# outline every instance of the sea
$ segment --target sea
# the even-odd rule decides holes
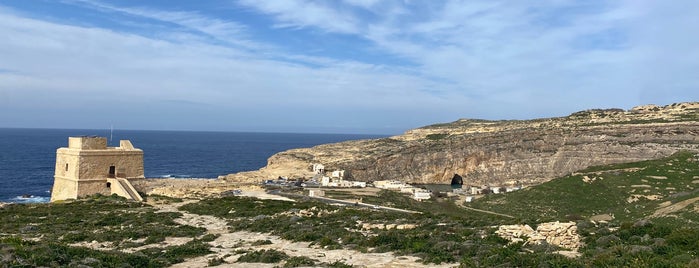
[[[265,166],[269,157],[276,153],[295,148],[305,148],[327,143],[332,143],[350,140],[369,139],[387,137],[383,135],[343,134],[260,133],[244,132],[163,131],[137,130],[112,130],[108,129],[96,130],[72,129],[28,129],[0,128],[0,202],[21,203],[49,202],[55,166],[56,149],[68,146],[68,136],[101,136],[107,138],[109,146],[118,146],[120,140],[125,139],[130,140],[135,147],[144,150],[144,171],[146,178],[215,178],[221,175],[256,170]]]

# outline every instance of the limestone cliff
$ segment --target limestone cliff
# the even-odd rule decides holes
[[[590,166],[652,159],[667,156],[679,150],[699,150],[699,102],[661,106],[649,105],[636,107],[628,111],[619,109],[589,110],[574,113],[565,117],[529,120],[493,121],[464,119],[449,123],[432,125],[408,131],[402,135],[382,139],[351,141],[322,145],[311,148],[294,149],[279,153],[269,158],[267,166],[258,171],[239,173],[226,176],[229,180],[254,181],[282,176],[307,178],[313,175],[310,170],[312,163],[321,163],[330,171],[336,169],[345,169],[352,179],[366,181],[394,179],[417,183],[449,183],[454,174],[462,175],[465,185],[504,184],[520,181],[525,184],[537,184]]]

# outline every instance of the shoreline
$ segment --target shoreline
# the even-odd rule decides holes
[[[24,197],[23,195],[18,195],[20,196],[9,197],[1,201],[0,200],[0,204],[27,204],[48,203],[50,200],[50,195],[46,196],[40,195],[32,195],[28,197]]]
[[[153,190],[165,187],[176,188],[180,187],[186,190],[198,190],[215,187],[219,188],[223,186],[239,186],[243,183],[239,183],[222,180],[218,178],[199,178],[189,177],[185,178],[169,177],[153,177],[149,178],[129,179],[135,186],[138,191],[151,195]],[[9,196],[1,200],[0,201],[0,208],[10,204],[37,204],[50,203],[51,196],[49,192],[48,195],[30,195],[28,198],[23,195]],[[206,191],[210,195],[217,194],[212,191]],[[163,192],[161,191],[156,190],[156,192]]]

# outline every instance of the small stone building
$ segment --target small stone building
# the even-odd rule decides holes
[[[134,147],[129,140],[120,140],[120,147],[107,147],[106,137],[91,137],[68,137],[68,147],[57,148],[54,183],[51,195],[51,202],[60,200],[73,199],[95,194],[109,195],[114,194],[142,202],[142,198],[130,183],[129,179],[144,179],[143,156],[143,151]]]

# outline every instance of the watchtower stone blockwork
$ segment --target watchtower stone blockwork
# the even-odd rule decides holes
[[[142,199],[127,179],[144,179],[143,156],[143,151],[134,147],[129,140],[120,140],[120,147],[107,147],[107,140],[103,137],[69,137],[68,146],[57,149],[56,164],[53,189],[51,195],[51,201],[74,199],[98,193],[108,195],[114,194],[141,201]]]

